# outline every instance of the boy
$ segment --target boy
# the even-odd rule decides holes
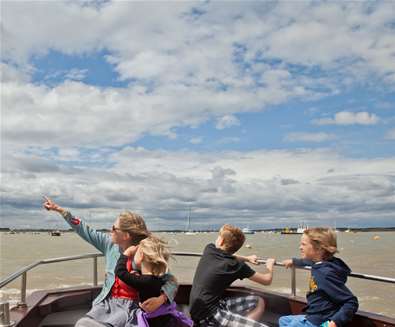
[[[266,326],[258,322],[264,310],[264,302],[262,298],[252,295],[244,297],[222,299],[223,293],[235,280],[240,279],[247,278],[263,285],[269,285],[272,281],[274,259],[267,259],[266,266],[269,272],[264,274],[252,270],[244,261],[249,261],[256,264],[256,256],[244,257],[232,255],[240,249],[245,240],[245,236],[239,228],[226,224],[220,230],[215,244],[208,244],[206,247],[196,270],[190,295],[190,309],[191,317],[194,321],[194,326],[250,326],[259,327]],[[246,318],[241,314],[249,310]]]
[[[336,234],[332,229],[326,228],[312,228],[304,231],[300,242],[301,260],[296,258],[284,260],[283,263],[287,268],[293,266],[311,266],[311,275],[309,283],[309,291],[307,294],[307,305],[304,310],[305,315],[284,316],[280,318],[279,323],[280,327],[313,327],[317,326],[334,327],[342,327],[352,320],[352,318],[358,308],[358,300],[345,285],[347,278],[351,271],[349,267],[340,259],[333,256],[337,251],[337,245]]]

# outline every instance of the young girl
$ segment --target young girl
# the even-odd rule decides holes
[[[119,259],[115,271],[117,277],[124,282],[138,291],[140,300],[142,302],[149,298],[159,296],[164,282],[163,277],[168,269],[168,260],[170,255],[166,243],[151,234],[149,237],[141,241],[138,246],[137,251],[135,246],[129,247]],[[176,310],[174,301],[172,304],[165,304],[155,311],[151,313],[147,313],[141,310],[138,313],[138,326],[157,327],[192,326],[192,321]],[[128,256],[134,256],[134,261],[137,266],[141,267],[141,274],[134,272],[128,272],[127,266]]]
[[[45,198],[44,207],[50,211],[55,211],[61,214],[65,220],[81,238],[91,244],[105,256],[106,270],[104,283],[101,291],[93,302],[92,309],[82,318],[76,323],[76,327],[101,327],[110,325],[116,327],[125,327],[137,326],[138,296],[138,292],[134,289],[124,283],[116,277],[114,272],[117,261],[121,253],[131,245],[136,245],[150,234],[142,217],[135,213],[129,212],[125,212],[119,215],[112,226],[110,234],[97,231],[84,223],[80,218],[74,216],[68,211],[58,205],[48,198]],[[141,305],[148,311],[154,311],[168,299],[173,301],[177,288],[177,283],[166,275],[168,278],[166,282],[162,287],[163,292],[158,297],[149,299]]]
[[[283,264],[288,268],[292,266],[311,266],[311,274],[309,284],[309,290],[307,294],[307,305],[304,310],[305,315],[284,316],[279,319],[279,323],[280,327],[313,327],[317,326],[334,327],[342,327],[352,320],[353,316],[358,308],[358,303],[357,299],[345,285],[347,278],[351,271],[349,267],[340,259],[333,256],[337,251],[337,245],[336,234],[332,229],[324,228],[312,228],[304,231],[300,244],[301,260],[296,258],[284,260]]]

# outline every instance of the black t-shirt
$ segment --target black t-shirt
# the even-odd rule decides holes
[[[165,283],[162,277],[151,275],[141,275],[137,273],[132,273],[128,272],[126,264],[128,258],[122,254],[118,260],[115,272],[119,279],[121,279],[123,282],[137,290],[139,294],[139,298],[141,303],[147,299],[161,295],[161,287]],[[148,319],[150,327],[159,327],[174,326],[172,315],[164,315],[153,318]]]
[[[213,314],[217,308],[219,300],[222,296],[225,290],[237,279],[249,278],[256,272],[243,262],[239,262],[233,255],[229,254],[218,248],[213,244],[208,244],[206,247],[196,270],[190,295],[190,310],[191,316],[194,321],[199,321]]]

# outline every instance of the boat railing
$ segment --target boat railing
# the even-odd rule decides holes
[[[0,289],[7,285],[21,276],[20,300],[17,305],[20,307],[26,306],[27,273],[34,268],[38,266],[67,261],[71,261],[83,259],[93,259],[92,264],[92,282],[93,286],[98,286],[98,262],[97,258],[104,255],[100,253],[88,253],[88,254],[40,260],[22,268],[0,281]],[[350,277],[375,281],[395,284],[395,278],[385,277],[352,272]],[[296,269],[306,270],[310,270],[310,267],[290,267],[291,275],[291,295],[296,297]],[[173,252],[173,256],[201,257],[201,253],[187,252]],[[258,264],[265,264],[268,259],[259,259]],[[279,262],[275,262],[275,266],[286,267],[283,263]]]

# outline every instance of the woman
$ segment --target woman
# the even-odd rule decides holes
[[[121,213],[114,223],[111,229],[111,235],[97,231],[86,224],[79,218],[74,216],[68,211],[56,204],[49,198],[45,197],[44,207],[50,211],[55,211],[61,214],[66,221],[78,235],[98,249],[105,256],[106,268],[105,278],[102,290],[93,302],[92,309],[82,318],[76,323],[76,327],[101,327],[110,325],[115,327],[126,326],[137,326],[137,320],[136,313],[138,309],[138,292],[124,283],[115,276],[114,271],[120,254],[130,246],[136,245],[150,234],[143,219],[140,215],[130,212]],[[177,285],[172,277],[168,273],[166,281],[162,288],[163,293],[158,297],[146,300],[141,306],[145,311],[150,312],[155,310],[168,300],[173,302],[177,287]]]

